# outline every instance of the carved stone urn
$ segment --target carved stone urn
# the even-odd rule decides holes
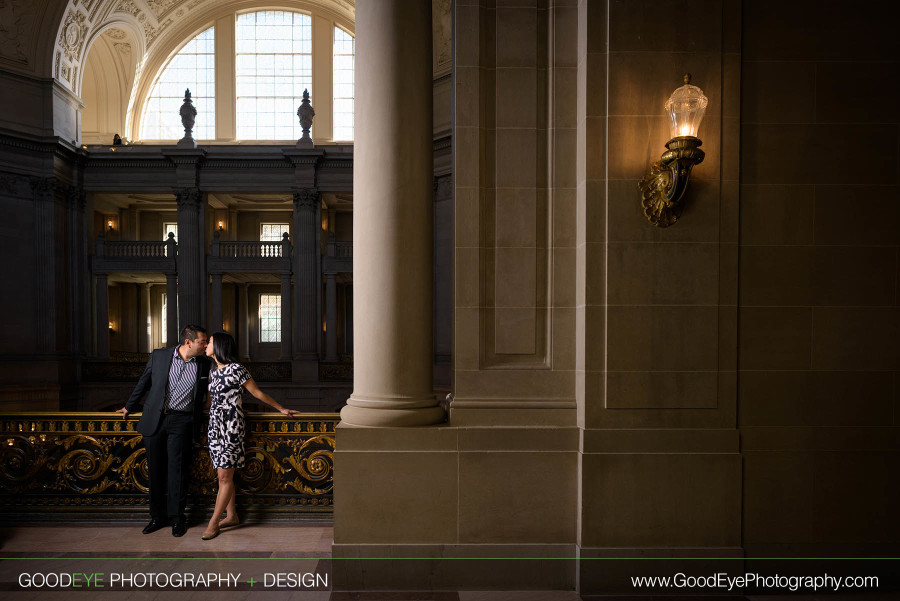
[[[182,148],[195,148],[198,146],[192,136],[192,132],[195,122],[197,111],[192,102],[190,90],[186,89],[183,103],[180,109],[180,114],[185,133],[183,138],[177,142],[177,147]]]
[[[302,130],[302,136],[298,141],[296,146],[299,148],[314,148],[314,143],[310,135],[310,131],[315,113],[314,109],[311,105],[308,91],[306,88],[303,93],[303,97],[297,112]]]

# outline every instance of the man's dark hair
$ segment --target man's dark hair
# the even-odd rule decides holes
[[[180,339],[183,343],[184,340],[190,340],[192,341],[196,339],[200,333],[207,334],[209,333],[202,327],[197,325],[186,325],[182,330]]]
[[[238,361],[237,352],[237,346],[234,338],[226,332],[215,332],[212,336],[213,352],[217,361],[222,364],[234,363]]]

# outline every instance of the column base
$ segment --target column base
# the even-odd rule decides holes
[[[354,426],[375,427],[404,427],[427,426],[439,424],[445,421],[446,415],[443,409],[437,406],[417,408],[371,408],[359,407],[348,404],[341,411],[341,419],[343,423]]]

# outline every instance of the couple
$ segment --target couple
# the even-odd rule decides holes
[[[290,416],[298,412],[285,408],[260,390],[246,369],[238,362],[235,340],[229,333],[216,332],[210,338],[202,327],[190,325],[181,330],[181,345],[155,350],[125,407],[118,410],[126,418],[137,410],[142,396],[149,390],[137,429],[144,441],[150,482],[150,521],[142,533],[148,534],[171,524],[173,536],[180,537],[186,532],[185,506],[190,472],[192,442],[200,439],[201,414],[207,391],[211,396],[208,437],[210,459],[217,472],[219,486],[214,510],[208,526],[201,538],[208,540],[218,535],[220,528],[239,524],[235,506],[234,470],[244,465],[243,439],[245,433],[240,389],[245,388],[257,399]],[[228,516],[221,520],[224,511]]]

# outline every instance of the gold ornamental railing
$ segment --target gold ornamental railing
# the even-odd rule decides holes
[[[140,434],[136,432],[137,416],[125,421],[115,413],[36,413],[0,413],[0,513],[11,515],[40,513],[48,517],[61,514],[147,513],[148,474],[145,453]],[[235,473],[239,510],[265,514],[306,513],[331,513],[333,500],[333,459],[335,427],[339,421],[339,414],[300,414],[292,418],[277,414],[262,413],[247,415],[245,449],[246,465]],[[216,477],[206,449],[197,447],[193,456],[191,493],[188,500],[202,511],[211,509],[216,491]]]

